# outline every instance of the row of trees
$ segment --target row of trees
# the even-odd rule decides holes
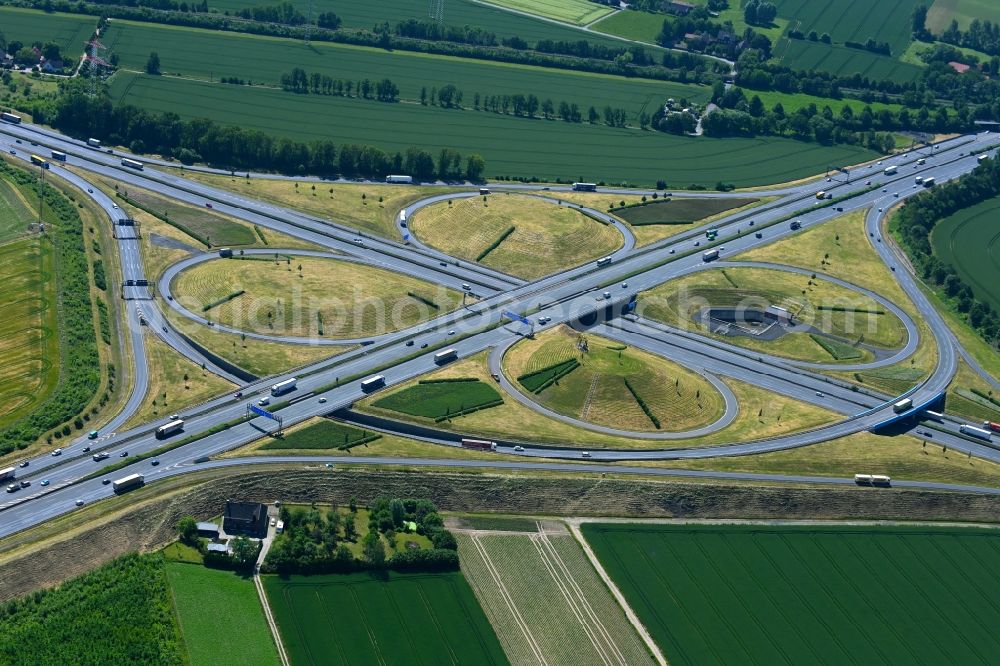
[[[296,67],[291,72],[282,74],[280,78],[281,85],[284,90],[297,93],[308,93],[370,99],[385,102],[397,102],[399,97],[399,87],[388,78],[377,81],[372,81],[366,78],[358,81],[335,79],[327,75],[316,72],[308,73],[303,69]]]
[[[907,201],[895,219],[901,240],[916,268],[928,282],[940,287],[956,308],[987,342],[996,347],[1000,344],[1000,315],[987,302],[980,300],[951,265],[942,261],[934,255],[929,236],[937,223],[956,212],[1000,195],[1000,160],[988,159],[975,170],[957,180],[939,185]]]
[[[953,19],[948,28],[939,35],[932,34],[926,25],[928,9],[927,5],[918,5],[914,10],[912,16],[912,32],[914,37],[919,40],[929,42],[938,39],[946,43],[971,49],[991,55],[1000,55],[1000,23],[995,23],[977,18],[973,19],[965,31],[961,30],[957,21]]]
[[[126,145],[137,152],[154,152],[175,157],[184,163],[202,161],[232,169],[259,169],[330,176],[382,178],[390,173],[407,173],[419,179],[436,178],[482,180],[487,165],[481,156],[474,154],[463,157],[451,149],[442,149],[436,157],[424,148],[412,147],[400,152],[388,153],[374,146],[353,144],[338,144],[329,140],[316,140],[308,143],[272,136],[258,130],[220,125],[208,119],[181,120],[176,114],[154,112],[129,106],[114,106],[106,96],[90,97],[85,92],[86,83],[75,80],[64,82],[61,93],[54,103],[44,101],[31,110],[37,120],[51,124],[72,135],[83,138],[92,137]]]
[[[378,498],[370,508],[368,524],[363,537],[358,524],[359,512],[353,499],[347,512],[343,512],[335,506],[324,512],[314,507],[310,509],[282,509],[281,517],[284,522],[284,533],[275,539],[261,570],[283,573],[316,573],[380,569],[437,571],[458,569],[457,544],[453,535],[445,529],[435,506],[429,500]],[[397,534],[408,533],[407,526],[416,523],[416,534],[425,536],[432,543],[430,548],[397,547]],[[355,557],[349,544],[360,544],[361,557]],[[391,544],[388,552],[385,543]]]
[[[75,205],[54,188],[46,184],[40,184],[34,174],[0,162],[0,178],[7,179],[34,196],[41,196],[47,211],[47,233],[53,240],[52,245],[59,277],[56,284],[59,305],[57,309],[60,344],[60,359],[49,359],[59,365],[60,379],[53,393],[30,413],[0,432],[0,455],[24,448],[55,427],[74,421],[77,430],[82,430],[90,415],[79,416],[98,391],[101,381],[101,369],[93,323],[94,319],[82,221]],[[72,434],[68,424],[55,435],[60,437]],[[106,393],[101,400],[102,406],[110,398]]]

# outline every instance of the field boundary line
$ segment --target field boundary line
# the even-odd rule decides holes
[[[497,586],[501,596],[506,603],[516,623],[522,631],[528,643],[529,647],[538,659],[539,663],[547,666],[548,664],[541,649],[528,626],[518,610],[516,605],[489,557],[488,553],[476,535],[469,535],[470,540],[479,553],[489,574]]]
[[[288,657],[270,607],[258,572],[255,571],[254,577],[254,583],[260,599],[267,622],[278,651],[279,658],[283,666],[290,666],[290,661]]]
[[[575,519],[568,519],[567,523],[571,532],[601,579],[608,588],[615,599],[657,663],[663,666],[667,666],[668,663],[663,653],[624,596],[621,591],[608,574],[585,538],[579,528],[579,521]]]
[[[539,525],[539,533],[537,539],[543,551],[547,551],[552,564],[556,571],[561,571],[565,579],[565,587],[577,598],[577,602],[582,613],[590,619],[593,629],[607,644],[607,648],[622,666],[627,666],[627,661],[602,622],[591,606],[584,592],[577,583],[574,577],[547,535]]]

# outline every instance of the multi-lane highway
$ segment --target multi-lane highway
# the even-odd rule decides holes
[[[503,350],[518,339],[503,312],[551,317],[551,324],[576,323],[594,313],[602,320],[610,308],[612,321],[598,325],[597,332],[664,356],[701,372],[715,382],[715,375],[736,377],[787,395],[820,404],[846,417],[831,426],[755,442],[732,442],[713,447],[592,451],[592,457],[605,460],[650,460],[750,454],[805,445],[876,427],[892,418],[891,397],[861,391],[817,373],[817,368],[743,350],[693,333],[682,334],[649,322],[616,317],[635,294],[680,276],[704,269],[700,230],[692,230],[636,250],[627,233],[610,266],[583,265],[530,283],[475,264],[458,261],[415,242],[389,240],[362,235],[341,225],[149,169],[139,172],[120,167],[121,156],[92,150],[71,139],[27,125],[0,125],[0,149],[25,157],[32,151],[16,138],[67,152],[69,164],[87,173],[111,178],[202,207],[207,200],[220,212],[315,243],[355,261],[404,273],[455,289],[468,282],[481,301],[406,330],[356,341],[368,345],[295,372],[299,385],[290,402],[272,407],[287,425],[349,405],[363,397],[358,378],[380,371],[391,386],[435,369],[431,352],[443,345],[454,347],[462,358],[487,349]],[[886,176],[881,165],[863,165],[833,179],[775,190],[776,201],[717,221],[720,237],[714,244],[726,257],[794,234],[787,221],[794,214],[805,230],[848,211],[868,209],[869,240],[891,266],[904,265],[879,238],[879,225],[891,204],[914,194],[914,175],[934,176],[940,183],[976,168],[976,156],[996,139],[979,135],[954,138],[937,146],[885,160],[899,167],[898,175]],[[119,452],[144,453],[161,447],[151,424],[119,434],[106,448],[113,456],[99,464],[73,444],[62,457],[32,459],[28,476],[51,481],[0,506],[0,537],[73,509],[77,499],[92,501],[111,494],[103,478],[84,479],[105,465],[117,462]],[[246,422],[246,403],[288,375],[242,387],[243,399],[224,396],[185,412],[184,436],[206,435],[191,443],[159,454],[157,467],[147,460],[130,467],[152,480],[206,466],[191,462],[256,440],[271,423],[260,417]],[[918,406],[938,400],[956,370],[957,342],[905,269],[893,273],[931,330],[939,350],[939,363],[932,375],[908,394]],[[127,313],[136,377],[129,405],[104,430],[115,429],[134,412],[145,393],[145,359],[137,303],[154,331],[179,351],[202,363],[199,353],[167,325],[158,301],[128,301]],[[938,438],[956,449],[1000,462],[1000,451],[955,434],[957,424],[946,421]],[[121,214],[114,203],[80,176],[54,163],[51,171],[89,194],[114,220]],[[119,247],[125,279],[145,279],[137,242],[122,238]],[[908,342],[892,359],[903,359],[915,350],[918,333],[909,318],[894,305],[869,292],[895,311],[907,325]],[[522,455],[530,458],[579,456],[578,451],[527,445]],[[820,207],[814,194],[821,188],[836,197],[853,195],[834,206]],[[717,428],[731,421],[739,407],[725,390],[727,411]],[[160,282],[161,294],[169,294],[170,279],[186,266],[174,266]],[[531,460],[522,464],[544,469],[557,464]],[[516,390],[502,378],[502,386],[516,396]],[[471,192],[457,192],[446,197],[478,195]],[[198,317],[182,309],[181,314],[197,321]],[[500,352],[492,354],[495,372]],[[545,196],[558,197],[558,187]],[[497,460],[498,468],[513,465]]]

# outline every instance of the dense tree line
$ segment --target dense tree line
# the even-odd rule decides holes
[[[47,226],[46,234],[51,237],[60,279],[56,281],[60,346],[60,379],[54,392],[30,413],[7,428],[0,431],[0,455],[24,448],[55,427],[66,424],[55,436],[59,438],[70,435],[72,431],[68,424],[72,419],[77,430],[83,430],[85,420],[79,416],[99,389],[101,381],[100,362],[93,322],[93,304],[91,299],[87,257],[85,251],[82,221],[74,204],[51,186],[39,183],[32,173],[0,163],[0,175],[41,197],[47,210],[58,222]],[[100,403],[105,404],[110,397],[106,393]]]
[[[426,149],[414,147],[391,154],[373,146],[353,144],[338,145],[328,140],[317,140],[307,143],[269,135],[258,130],[220,125],[208,119],[183,120],[175,114],[154,112],[129,106],[114,106],[106,96],[94,98],[85,94],[86,82],[66,81],[53,105],[48,102],[37,103],[32,112],[37,120],[48,123],[71,135],[83,138],[93,137],[129,146],[137,152],[153,152],[174,157],[185,163],[203,161],[230,169],[259,169],[330,176],[381,178],[390,173],[407,173],[421,180],[436,178],[482,180],[486,166],[481,156],[472,153],[463,159],[452,149],[442,149],[437,159]]]
[[[281,518],[284,522],[284,534],[274,540],[262,569],[282,573],[318,573],[355,571],[369,569],[390,569],[402,571],[438,571],[458,569],[457,543],[453,535],[445,529],[435,506],[429,500],[378,498],[370,508],[368,524],[364,537],[359,537],[361,531],[357,522],[360,516],[354,501],[347,513],[340,513],[335,506],[325,513],[315,509],[282,509]],[[390,544],[395,544],[397,533],[405,533],[407,523],[416,523],[416,533],[427,538],[433,546],[429,549],[394,548],[387,553],[382,537]],[[360,543],[362,556],[356,558],[346,543]]]
[[[6,664],[101,664],[109,666],[130,666],[137,664],[183,665],[188,662],[175,621],[162,556],[130,554],[51,589],[37,591],[24,597],[0,604],[0,652]]]
[[[873,80],[859,74],[848,76],[838,76],[825,72],[795,70],[766,61],[762,53],[749,49],[741,55],[737,65],[738,72],[736,81],[740,86],[756,90],[807,94],[838,99],[844,96],[844,91],[851,91],[853,95],[867,102],[876,101],[902,104],[912,109],[927,107],[933,112],[942,100],[949,100],[949,105],[956,109],[959,115],[977,119],[1000,119],[1000,80],[986,79],[976,70],[961,75],[944,62],[932,62],[922,70],[919,79],[913,82],[899,83],[889,80]]]
[[[914,8],[912,16],[912,32],[915,38],[924,41],[932,41],[936,38],[949,44],[975,50],[993,56],[1000,56],[1000,23],[974,18],[971,22],[967,30],[963,31],[959,27],[957,20],[952,20],[948,28],[936,36],[927,29],[926,22],[928,7],[924,5],[920,5]],[[994,69],[993,74],[998,73]]]
[[[934,253],[930,241],[930,234],[939,221],[961,210],[1000,195],[1000,160],[988,159],[972,172],[954,181],[941,184],[908,200],[893,220],[900,237],[916,269],[928,282],[941,288],[970,325],[988,342],[995,347],[1000,343],[1000,315],[987,303],[976,298],[970,286],[964,283],[952,265],[941,261]]]
[[[265,5],[242,8],[235,14],[239,17],[255,21],[276,23],[288,25],[301,25],[307,23],[307,17],[300,12],[290,2],[282,2],[276,5]]]
[[[380,81],[372,81],[366,78],[357,81],[336,79],[318,72],[308,73],[303,68],[294,68],[291,72],[282,74],[280,79],[282,88],[287,91],[299,93],[307,93],[372,99],[384,102],[398,102],[399,87],[387,78]]]

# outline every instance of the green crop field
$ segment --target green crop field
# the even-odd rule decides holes
[[[0,368],[0,427],[8,426],[40,404],[51,395],[59,380],[59,341],[57,333],[57,318],[53,255],[49,241],[27,238],[0,245],[0,312],[4,313],[0,325],[0,350],[4,361]],[[22,217],[5,218],[0,210],[0,220],[14,222],[9,228],[26,229],[27,220]],[[11,200],[3,198],[4,191],[0,191],[0,205]],[[0,180],[0,186],[7,184]]]
[[[738,198],[712,199],[704,198],[702,199],[668,199],[626,209],[615,211],[615,214],[635,226],[665,224],[685,224],[716,215],[725,211],[749,205],[759,200],[752,198]]]
[[[388,395],[374,402],[372,406],[415,416],[429,418],[436,420],[502,404],[503,400],[499,393],[490,385],[478,380],[470,381],[433,381],[420,383]]]
[[[0,610],[0,652],[3,663],[25,665],[100,664],[104,666],[131,666],[137,664],[156,664],[162,666],[180,666],[187,663],[171,604],[162,556],[158,554],[129,554],[51,589],[37,591],[18,600],[5,602]],[[218,613],[229,609],[210,603],[211,594],[207,592],[202,602]]]
[[[591,29],[629,39],[650,43],[655,43],[662,29],[663,21],[667,16],[638,11],[619,11],[603,19],[591,26]]]
[[[316,423],[294,431],[279,439],[272,439],[259,448],[263,450],[309,449],[345,449],[379,439],[381,435],[375,432],[360,429],[338,422],[324,419]]]
[[[988,303],[996,310],[1000,310],[1000,286],[996,277],[1000,274],[1000,226],[996,225],[1000,213],[1000,196],[960,211],[938,222],[933,229],[931,236],[932,245],[937,256],[943,261],[952,265],[966,283],[971,287],[978,298]]]
[[[993,573],[1000,564],[1000,533],[994,530],[923,527],[885,527],[681,526],[585,523],[581,528],[601,562],[672,664],[743,663],[779,664],[846,663],[875,660],[882,663],[951,664],[993,663],[1000,652],[1000,640],[994,630],[1000,620],[1000,581]]]
[[[435,574],[407,574],[387,573],[381,577],[364,574],[318,576],[264,577],[263,583],[289,658],[295,666],[350,664],[508,664],[497,637],[462,574],[454,572]]]
[[[821,112],[826,105],[837,115],[844,106],[849,106],[856,115],[862,112],[865,106],[869,106],[876,113],[884,109],[890,110],[897,113],[902,109],[902,105],[877,102],[867,103],[857,99],[848,98],[836,99],[814,96],[801,93],[784,93],[776,91],[761,91],[744,88],[744,93],[748,101],[757,95],[768,109],[773,108],[775,104],[781,103],[786,113],[791,113],[814,104]]]
[[[585,25],[605,16],[613,11],[609,6],[596,4],[587,0],[485,0],[492,4],[562,22],[577,25]]]
[[[444,13],[444,26],[479,26],[494,34],[500,39],[517,36],[531,43],[544,39],[575,41],[583,40],[617,46],[622,46],[622,41],[508,11],[472,0],[447,0]],[[291,3],[303,14],[308,13],[308,8],[312,3],[314,13],[334,12],[342,19],[344,27],[369,29],[386,21],[392,26],[409,19],[428,20],[428,3],[421,0],[382,0],[376,3],[362,3],[345,0],[295,0]],[[272,0],[213,0],[209,2],[210,10],[234,13],[243,7],[273,5]]]
[[[165,564],[167,578],[188,656],[192,665],[207,664],[236,663],[255,666],[278,665],[280,661],[253,582],[232,572],[207,568],[203,566],[174,562]]]
[[[75,58],[82,56],[85,46],[97,25],[97,17],[55,13],[49,13],[9,7],[1,7],[0,12],[0,31],[9,43],[16,40],[30,46],[34,42],[56,42],[66,57]]]
[[[926,23],[927,28],[937,34],[947,29],[953,19],[957,21],[961,29],[967,29],[973,19],[990,20],[995,24],[1000,22],[1000,5],[994,0],[935,0],[929,7]]]
[[[419,100],[421,91],[453,84],[464,93],[463,106],[472,108],[475,94],[488,95],[536,94],[540,100],[551,98],[557,107],[561,101],[578,104],[584,112],[592,105],[600,111],[606,104],[628,109],[634,120],[642,110],[651,115],[667,96],[703,102],[711,96],[709,87],[443,56],[318,42],[307,45],[299,41],[198,29],[115,21],[103,40],[127,70],[143,71],[150,51],[160,53],[162,73],[206,80],[237,76],[257,84],[280,85],[281,76],[296,67],[346,80],[389,78],[399,86],[401,100]],[[298,98],[310,96],[284,93],[283,106],[296,106]],[[276,112],[268,118],[281,117]]]
[[[497,633],[510,661],[517,664],[540,663],[539,653],[548,664],[627,664],[631,666],[652,663],[652,657],[574,538],[569,533],[537,532],[534,524],[528,521],[527,533],[485,534],[455,532],[463,570]],[[517,622],[515,611],[524,622]]]
[[[416,145],[435,150],[446,145],[466,154],[479,153],[486,159],[488,176],[523,175],[543,179],[588,180],[651,186],[660,178],[673,187],[696,183],[713,185],[720,180],[742,186],[763,185],[797,179],[825,171],[830,166],[853,164],[875,158],[875,153],[851,145],[826,146],[778,138],[693,138],[638,130],[518,118],[483,112],[450,110],[409,104],[386,104],[334,97],[295,95],[272,89],[242,87],[163,77],[140,76],[120,73],[114,78],[113,95],[122,101],[154,110],[175,112],[183,118],[209,118],[221,123],[252,128],[301,140],[327,139],[347,143],[370,143],[390,152]]]
[[[915,80],[921,72],[920,67],[902,62],[894,58],[840,45],[827,45],[820,42],[782,38],[774,50],[775,56],[782,65],[796,69],[823,71],[842,76],[850,76],[858,72],[872,80],[883,79],[903,83]]]
[[[889,43],[893,55],[898,57],[904,52],[911,39],[911,24],[909,20],[914,8],[920,4],[927,4],[922,0],[885,0],[878,2],[867,0],[845,0],[836,3],[818,2],[814,0],[775,0],[779,16],[789,19],[789,27],[806,34],[813,30],[819,34],[828,33],[834,43],[855,42],[864,43],[870,38]]]

